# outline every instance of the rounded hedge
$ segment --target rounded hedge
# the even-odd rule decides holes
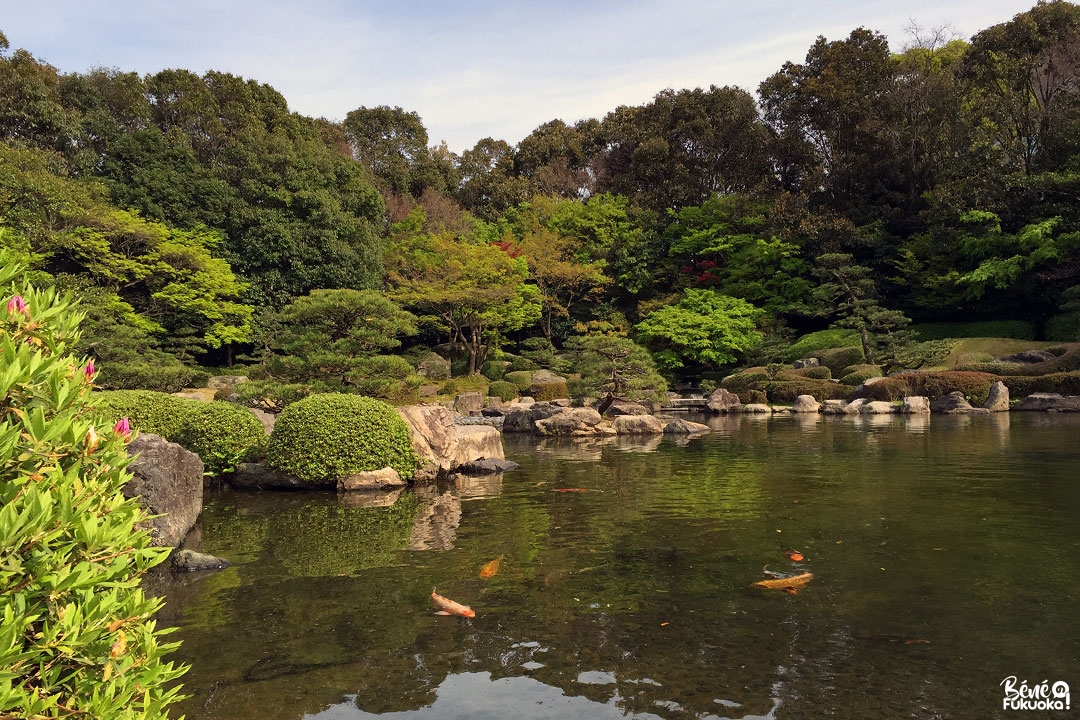
[[[419,458],[412,447],[409,427],[392,406],[375,399],[356,395],[326,393],[313,395],[287,406],[278,417],[267,446],[266,461],[269,467],[316,485],[328,485],[357,472],[377,470],[387,466],[394,468],[403,479],[411,478],[419,464]]]
[[[504,402],[512,400],[518,396],[518,386],[513,383],[500,380],[489,383],[488,395],[498,397]]]
[[[171,441],[177,438],[185,424],[187,415],[201,404],[199,401],[181,398],[162,392],[146,390],[117,390],[94,392],[94,398],[101,412],[115,422],[121,418],[127,417],[132,428],[139,431],[159,435]]]
[[[267,435],[261,422],[248,409],[221,400],[209,403],[201,403],[187,411],[184,423],[175,439],[179,444],[200,456],[203,461],[206,474],[215,475],[234,470],[237,463],[257,460],[267,444]]]

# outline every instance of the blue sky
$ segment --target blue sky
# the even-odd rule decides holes
[[[886,34],[894,51],[910,41],[905,29],[913,22],[927,30],[949,24],[962,39],[1031,8],[1035,0],[862,0],[779,1],[775,0],[625,0],[526,2],[400,0],[396,1],[306,0],[0,0],[0,27],[14,48],[23,48],[67,73],[107,66],[145,74],[168,68],[224,71],[269,84],[283,94],[295,112],[338,120],[359,106],[395,105],[420,114],[433,144],[443,140],[459,153],[487,135],[515,144],[537,126],[557,117],[571,123],[583,118],[600,117],[620,105],[639,105],[663,89],[734,85],[752,91],[787,60],[801,62],[817,35],[839,40],[860,25]]]

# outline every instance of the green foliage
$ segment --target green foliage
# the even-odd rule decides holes
[[[891,401],[900,399],[906,396],[924,396],[933,400],[953,392],[959,391],[972,402],[984,402],[992,385],[999,380],[998,376],[986,373],[958,371],[944,371],[942,372],[910,373],[894,377],[885,378],[867,387],[867,395],[870,399]]]
[[[842,372],[839,380],[841,384],[852,386],[857,386],[861,384],[866,380],[873,377],[882,377],[882,372],[881,367],[877,365],[871,365],[859,364],[846,367]]]
[[[1080,285],[1075,285],[1063,291],[1059,299],[1059,313],[1047,320],[1044,330],[1046,338],[1053,341],[1080,341]]]
[[[241,384],[235,389],[239,402],[250,407],[270,408],[280,410],[290,404],[319,391],[316,383],[283,383],[272,380],[258,380]]]
[[[409,428],[393,407],[375,399],[351,395],[326,393],[309,396],[286,407],[278,417],[267,447],[266,456],[268,466],[314,485],[332,484],[353,473],[392,467],[405,479],[411,478],[419,464],[419,459],[412,447]]]
[[[531,362],[533,368],[541,368],[550,369],[557,363],[557,359],[554,346],[547,337],[534,337],[527,339],[520,344],[520,355]]]
[[[522,356],[513,356],[510,361],[510,364],[507,368],[507,372],[512,372],[531,371],[536,369],[534,363],[527,358]]]
[[[818,350],[817,356],[821,365],[827,367],[836,375],[845,367],[864,362],[863,349],[859,346],[844,347]]]
[[[832,373],[828,366],[817,366],[819,367],[797,368],[787,368],[778,373],[774,376],[778,379],[788,379],[807,378],[821,380],[828,380],[832,378]]]
[[[929,341],[953,338],[984,337],[1007,338],[1030,340],[1035,339],[1035,329],[1031,323],[1018,320],[994,320],[962,323],[922,323],[910,327],[919,341]]]
[[[850,397],[851,388],[845,385],[809,378],[790,380],[777,380],[761,383],[756,383],[747,390],[762,390],[769,400],[775,402],[791,403],[800,395],[812,395],[818,402],[828,399],[846,399]]]
[[[505,360],[492,360],[485,362],[481,370],[482,375],[492,381],[497,381],[502,379],[511,363]]]
[[[488,389],[488,394],[495,397],[499,397],[502,401],[506,402],[518,397],[519,387],[513,383],[501,380],[497,380],[490,383]]]
[[[801,337],[786,350],[785,357],[789,363],[799,359],[810,357],[820,357],[819,351],[834,348],[844,348],[859,344],[859,339],[857,331],[848,329],[833,328],[810,333]]]
[[[1009,390],[1011,398],[1021,398],[1034,393],[1056,393],[1066,396],[1073,396],[1080,395],[1080,370],[1033,376],[1004,376],[1002,380]]]
[[[546,402],[558,399],[571,397],[567,382],[550,382],[548,383],[533,383],[529,389],[529,395],[539,402]]]
[[[128,418],[132,428],[138,431],[159,435],[171,441],[176,441],[189,416],[201,403],[196,400],[181,398],[162,392],[145,390],[115,390],[95,393],[95,399],[102,414],[114,422],[124,417]]]
[[[183,425],[175,438],[170,438],[187,449],[198,454],[203,461],[206,475],[214,476],[233,471],[238,463],[258,460],[265,449],[267,437],[263,424],[247,409],[228,402],[215,401],[210,403],[198,403],[186,412]]]
[[[636,399],[658,399],[667,389],[666,381],[660,376],[648,351],[627,338],[612,336],[586,336],[573,338],[566,343],[566,348],[571,354],[571,364],[591,393]]]
[[[522,391],[528,391],[532,384],[532,380],[533,370],[520,370],[506,373],[504,379],[509,382],[512,383]]]
[[[912,344],[896,352],[893,359],[895,365],[903,368],[914,369],[944,365],[954,346],[954,342],[950,340],[933,340]]]
[[[708,290],[688,289],[676,304],[665,306],[649,314],[635,329],[644,342],[654,348],[654,356],[659,365],[666,368],[682,368],[687,361],[714,367],[735,362],[739,356],[751,350],[762,338],[755,325],[763,313],[748,302]]]
[[[0,287],[6,300],[18,295],[26,306],[0,316],[0,586],[0,715],[13,718],[65,717],[82,719],[156,720],[167,718],[167,707],[179,698],[179,688],[164,689],[186,671],[162,660],[176,645],[164,643],[153,618],[163,603],[144,596],[138,578],[167,557],[167,549],[149,547],[149,533],[137,525],[147,517],[136,499],[125,499],[121,490],[129,480],[126,438],[110,429],[95,410],[83,362],[70,354],[81,318],[55,290],[40,291],[17,279],[21,270],[7,250],[0,249]]]

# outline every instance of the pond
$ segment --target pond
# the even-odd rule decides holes
[[[178,626],[183,645],[173,658],[193,666],[183,681],[190,698],[172,713],[194,720],[349,720],[379,716],[415,720],[426,718],[941,718],[1074,717],[1080,700],[1080,572],[1080,416],[1015,413],[976,417],[695,417],[714,432],[685,442],[666,438],[581,442],[505,436],[506,455],[523,467],[502,477],[468,478],[400,494],[390,506],[369,507],[361,499],[311,493],[210,493],[195,543],[236,563],[224,572],[170,584],[161,624]],[[1005,677],[1022,684],[1068,682],[1072,712],[1003,711]],[[814,578],[797,594],[754,588],[765,566],[774,571],[810,570]],[[474,619],[434,616],[431,589],[475,609]],[[805,556],[797,564],[784,555],[791,548]]]

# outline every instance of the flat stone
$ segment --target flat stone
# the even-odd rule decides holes
[[[652,415],[624,415],[615,417],[612,421],[612,425],[618,435],[655,434],[660,434],[664,432],[664,423],[658,418]]]
[[[898,408],[890,402],[882,401],[873,401],[862,404],[859,408],[859,414],[892,414],[897,412]]]
[[[521,468],[519,463],[501,458],[478,458],[463,464],[457,468],[457,472],[465,474],[478,475],[500,473],[515,470]]]
[[[339,480],[337,487],[339,491],[372,491],[391,490],[404,487],[407,483],[402,479],[397,471],[390,467],[385,467],[378,470],[370,471],[363,471],[349,475]]]
[[[742,405],[741,412],[748,414],[772,414],[772,409],[769,405],[762,403],[751,403],[743,406]]]

